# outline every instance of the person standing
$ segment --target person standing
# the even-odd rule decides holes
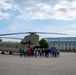
[[[58,49],[57,52],[58,58],[60,55],[60,49]]]
[[[29,58],[30,56],[31,51],[29,47],[27,50],[27,54]]]
[[[20,56],[22,57],[24,53],[24,51],[23,47],[20,47]]]
[[[26,57],[27,53],[27,48],[24,48],[24,57]]]
[[[55,57],[57,57],[57,49],[55,49]]]
[[[52,52],[52,57],[56,56],[55,55],[55,51],[53,47]]]
[[[45,57],[47,57],[47,49],[45,48],[44,52],[45,50]]]
[[[50,48],[50,57],[52,54],[52,48]]]
[[[30,51],[31,49],[31,57],[35,56],[34,55],[34,51],[31,47]]]

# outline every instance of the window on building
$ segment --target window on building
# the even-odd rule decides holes
[[[60,44],[59,45],[60,47]]]
[[[55,46],[55,44],[52,45]]]
[[[71,44],[68,45],[71,46]]]
[[[73,45],[74,47],[74,44]]]
[[[67,47],[67,44],[66,45]]]
[[[71,50],[71,47],[69,47],[69,50]]]

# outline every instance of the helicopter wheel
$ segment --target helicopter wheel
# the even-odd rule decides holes
[[[1,54],[5,54],[3,50],[1,53]]]
[[[9,54],[12,54],[12,52],[9,52]]]

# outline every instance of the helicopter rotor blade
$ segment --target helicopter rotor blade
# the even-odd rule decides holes
[[[49,34],[62,35],[66,35],[68,34],[60,33],[56,33],[44,32],[20,32],[18,33],[13,33],[1,34],[0,35],[1,36],[13,35],[26,34],[37,34],[35,33],[40,34]]]
[[[50,34],[61,35],[67,35],[69,34],[60,33],[56,33],[44,32],[37,32],[35,33],[44,34]]]
[[[0,37],[1,38],[9,39],[13,39],[22,40],[24,38],[20,38],[8,37]]]
[[[10,33],[4,34],[0,34],[0,36],[12,35],[24,34],[29,34],[29,32],[21,32],[19,33]]]

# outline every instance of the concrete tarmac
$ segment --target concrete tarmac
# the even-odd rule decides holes
[[[19,55],[9,55],[3,54],[5,55],[0,54],[0,75],[76,75],[76,53],[61,53],[60,57],[55,58],[49,57],[50,58],[41,57],[43,58],[36,57],[38,58],[32,57],[34,58],[30,57],[32,58],[25,57],[27,58],[24,57],[20,57]]]

